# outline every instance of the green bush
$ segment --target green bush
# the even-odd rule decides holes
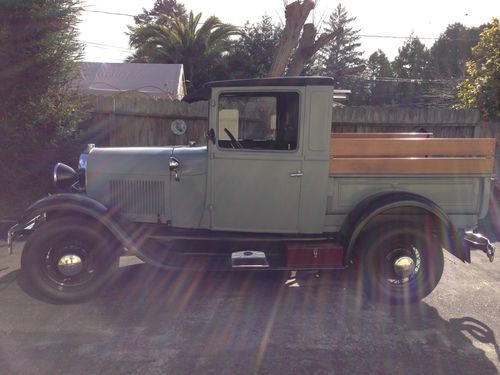
[[[14,212],[29,201],[47,193],[50,186],[50,172],[55,161],[59,158],[67,159],[74,153],[78,143],[76,129],[84,114],[81,102],[72,86],[79,75],[80,60],[82,55],[82,46],[77,40],[78,33],[76,27],[80,9],[78,0],[3,0],[0,4],[0,86],[0,158],[0,210]]]

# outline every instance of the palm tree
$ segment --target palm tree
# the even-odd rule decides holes
[[[169,16],[171,20],[170,24],[165,22],[141,25],[131,29],[130,38],[130,45],[138,50],[127,60],[131,62],[156,63],[183,63],[185,75],[191,86],[198,86],[206,80],[210,79],[210,73],[220,65],[223,58],[227,53],[231,43],[231,36],[239,34],[239,29],[232,25],[223,23],[215,16],[209,17],[204,23],[200,23],[201,13],[195,16],[190,12],[188,19]]]

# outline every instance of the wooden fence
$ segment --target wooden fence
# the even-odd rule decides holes
[[[91,117],[85,124],[89,135],[88,139],[100,146],[145,146],[184,145],[193,140],[198,145],[206,144],[205,133],[208,126],[208,102],[189,103],[138,96],[129,96],[125,94],[113,97],[90,97],[92,110]],[[496,123],[483,124],[477,111],[467,110],[396,108],[372,107],[335,107],[332,116],[332,133],[384,133],[407,132],[428,132],[439,138],[466,138],[489,137],[497,138],[497,169],[500,164],[500,147],[498,143],[500,135],[500,124]],[[178,119],[187,123],[187,132],[181,136],[176,136],[171,130],[171,122]]]
[[[83,124],[88,133],[88,139],[101,146],[151,146],[176,145],[186,145],[190,141],[194,141],[198,144],[206,144],[205,135],[208,122],[208,107],[206,102],[201,102],[190,104],[178,101],[123,95],[112,97],[91,96],[91,117]],[[174,135],[171,130],[171,122],[178,119],[183,120],[187,123],[187,132],[181,136]]]
[[[480,119],[478,111],[462,110],[433,109],[396,108],[374,107],[343,107],[339,108],[334,108],[332,119],[332,132],[374,133],[417,132],[424,132],[433,133],[434,137],[445,138],[471,138],[479,136]]]

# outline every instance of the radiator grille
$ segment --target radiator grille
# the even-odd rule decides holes
[[[165,183],[161,181],[139,181],[117,180],[110,180],[110,199],[112,207],[118,207],[120,211],[127,214],[142,215],[165,215],[166,204],[165,189]]]

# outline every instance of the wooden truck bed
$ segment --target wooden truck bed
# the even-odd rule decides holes
[[[487,211],[491,177],[494,167],[495,139],[448,139],[430,138],[425,133],[423,138],[418,134],[371,134],[342,135],[333,134],[331,139],[330,158],[330,174],[325,225],[325,231],[338,231],[347,215],[362,200],[376,193],[391,191],[406,191],[427,197],[443,208],[458,228],[465,228],[475,225],[478,219],[484,217]]]
[[[466,139],[462,138],[456,139],[425,138],[417,137],[421,134],[398,134],[397,138],[392,135],[376,134],[365,134],[348,137],[344,135],[333,135],[331,139],[330,152],[331,157],[330,170],[331,175],[362,174],[450,174],[481,175],[492,174],[494,169],[495,139]]]

